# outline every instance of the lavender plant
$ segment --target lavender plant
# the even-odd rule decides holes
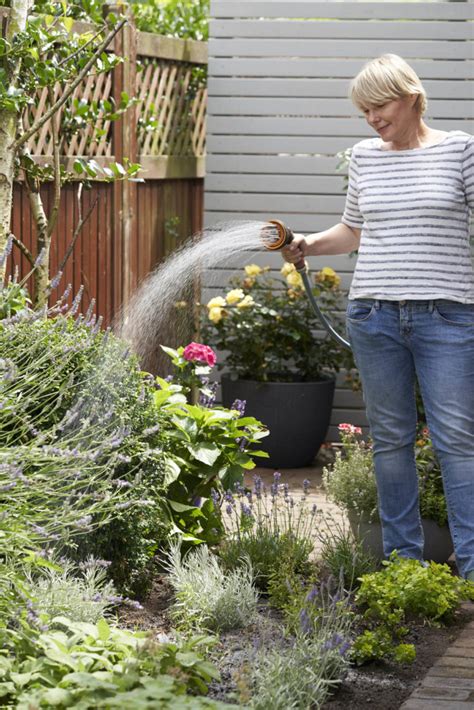
[[[244,558],[240,567],[228,573],[224,572],[217,557],[210,552],[207,546],[203,545],[189,551],[182,559],[180,542],[171,545],[166,566],[169,573],[169,580],[174,590],[175,599],[171,609],[171,615],[174,621],[187,628],[202,628],[214,631],[223,631],[247,626],[255,619],[258,595],[253,583],[253,575],[250,561]]]
[[[230,570],[239,566],[242,556],[246,555],[251,561],[257,586],[266,591],[272,572],[280,572],[283,563],[289,564],[294,572],[309,572],[308,560],[314,546],[313,537],[313,525],[317,508],[308,504],[308,496],[309,481],[304,482],[302,494],[297,502],[289,493],[288,483],[281,483],[281,473],[275,472],[273,482],[269,490],[259,476],[254,476],[253,490],[247,490],[239,484],[234,493],[228,491],[221,502],[223,509],[223,519],[227,528],[227,536],[219,548],[219,554],[225,566]]]
[[[371,553],[363,548],[362,541],[356,538],[353,532],[344,520],[340,518],[336,519],[332,514],[328,513],[323,514],[319,512],[318,523],[315,527],[315,534],[320,544],[318,560],[324,576],[331,574],[336,577],[342,576],[346,590],[356,589],[359,585],[361,576],[375,571],[378,563]]]
[[[253,673],[254,693],[250,706],[256,710],[266,710],[271,707],[277,710],[286,710],[290,708],[321,708],[330,693],[340,682],[349,664],[348,653],[351,645],[350,636],[353,620],[348,597],[344,592],[341,582],[334,584],[333,579],[324,584],[310,588],[303,599],[298,612],[298,623],[292,641],[285,647],[264,653],[257,657]]]
[[[49,313],[25,311],[0,323],[0,350],[5,356],[0,362],[0,489],[0,527],[7,539],[4,547],[11,552],[6,559],[13,568],[25,549],[38,550],[57,545],[80,558],[92,554],[112,561],[111,571],[118,584],[124,586],[138,565],[139,576],[149,584],[149,563],[152,552],[150,538],[156,546],[166,530],[164,516],[159,513],[164,477],[161,453],[151,441],[150,431],[158,420],[152,398],[153,390],[124,345],[109,333],[101,331],[90,309],[87,314],[77,316],[81,293],[76,296],[71,307],[65,306],[67,292]],[[132,578],[128,593],[141,580]]]

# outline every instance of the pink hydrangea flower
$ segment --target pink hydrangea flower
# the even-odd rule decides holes
[[[193,342],[190,342],[184,349],[183,354],[184,360],[204,363],[212,367],[216,364],[216,355],[212,348],[206,345]]]

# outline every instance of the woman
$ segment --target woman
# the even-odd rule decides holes
[[[474,137],[460,131],[443,131],[430,128],[422,119],[427,104],[425,91],[415,71],[398,55],[386,54],[368,63],[351,83],[351,97],[379,136],[358,142],[352,150],[347,198],[341,222],[329,229],[305,237],[297,234],[293,243],[284,250],[284,258],[293,263],[308,255],[332,255],[358,250],[358,258],[349,295],[347,314],[348,332],[361,378],[373,445],[385,555],[396,549],[402,557],[423,558],[423,537],[418,504],[418,483],[414,453],[416,427],[415,376],[419,383],[431,437],[441,465],[451,528],[459,573],[474,582],[474,278],[469,245],[469,210],[474,208]]]

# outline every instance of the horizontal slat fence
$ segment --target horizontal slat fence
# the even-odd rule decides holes
[[[190,40],[181,40],[138,31],[129,23],[115,38],[110,48],[126,60],[107,75],[96,75],[92,71],[75,93],[75,97],[86,101],[113,98],[119,103],[122,91],[139,99],[120,121],[98,124],[105,132],[98,141],[93,140],[93,128],[87,128],[68,143],[63,138],[60,147],[61,161],[70,171],[76,158],[93,159],[101,166],[127,159],[141,164],[140,183],[127,181],[110,183],[92,180],[90,189],[82,191],[82,216],[94,206],[66,265],[58,294],[70,282],[74,293],[84,285],[83,309],[87,308],[91,299],[96,298],[98,315],[109,325],[136,287],[155,266],[182,241],[202,228],[203,198],[203,179],[205,170],[207,90],[204,77],[207,63],[207,43]],[[55,274],[69,245],[78,221],[77,182],[64,186],[58,222],[53,235],[51,255],[51,276]],[[20,177],[15,186],[12,231],[35,254],[35,231],[25,187]],[[28,142],[32,156],[39,164],[52,163],[52,135],[50,122]],[[47,111],[50,104],[45,90],[40,92],[27,120],[29,126]],[[26,259],[14,248],[11,269],[18,267],[21,275],[30,271]],[[42,192],[48,214],[52,203],[52,185],[46,185]],[[86,23],[76,23],[76,31],[87,32],[94,28]],[[8,10],[0,7],[0,16],[7,16]],[[59,86],[54,95],[60,96]]]
[[[389,51],[405,57],[421,76],[429,97],[428,125],[444,130],[474,131],[474,58],[473,53],[474,5],[462,2],[325,2],[285,0],[212,0],[209,48],[207,170],[205,188],[205,225],[233,219],[281,219],[295,231],[307,233],[324,229],[339,221],[344,205],[344,178],[336,169],[339,153],[372,133],[347,96],[350,80],[370,58]],[[328,438],[337,439],[337,424],[343,421],[366,425],[361,396],[345,389],[341,376],[337,384],[335,406]],[[312,270],[328,264],[340,272],[343,287],[349,287],[355,260],[347,256],[310,259]],[[243,260],[237,258],[209,277],[205,296],[221,293],[233,268],[242,267]],[[282,264],[279,255],[254,253],[251,260],[276,272]]]

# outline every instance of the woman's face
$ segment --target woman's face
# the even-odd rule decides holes
[[[366,107],[363,112],[368,123],[380,136],[384,142],[389,142],[402,140],[419,121],[419,115],[414,107],[417,97],[416,95],[410,95],[398,99],[389,101],[382,105]]]

